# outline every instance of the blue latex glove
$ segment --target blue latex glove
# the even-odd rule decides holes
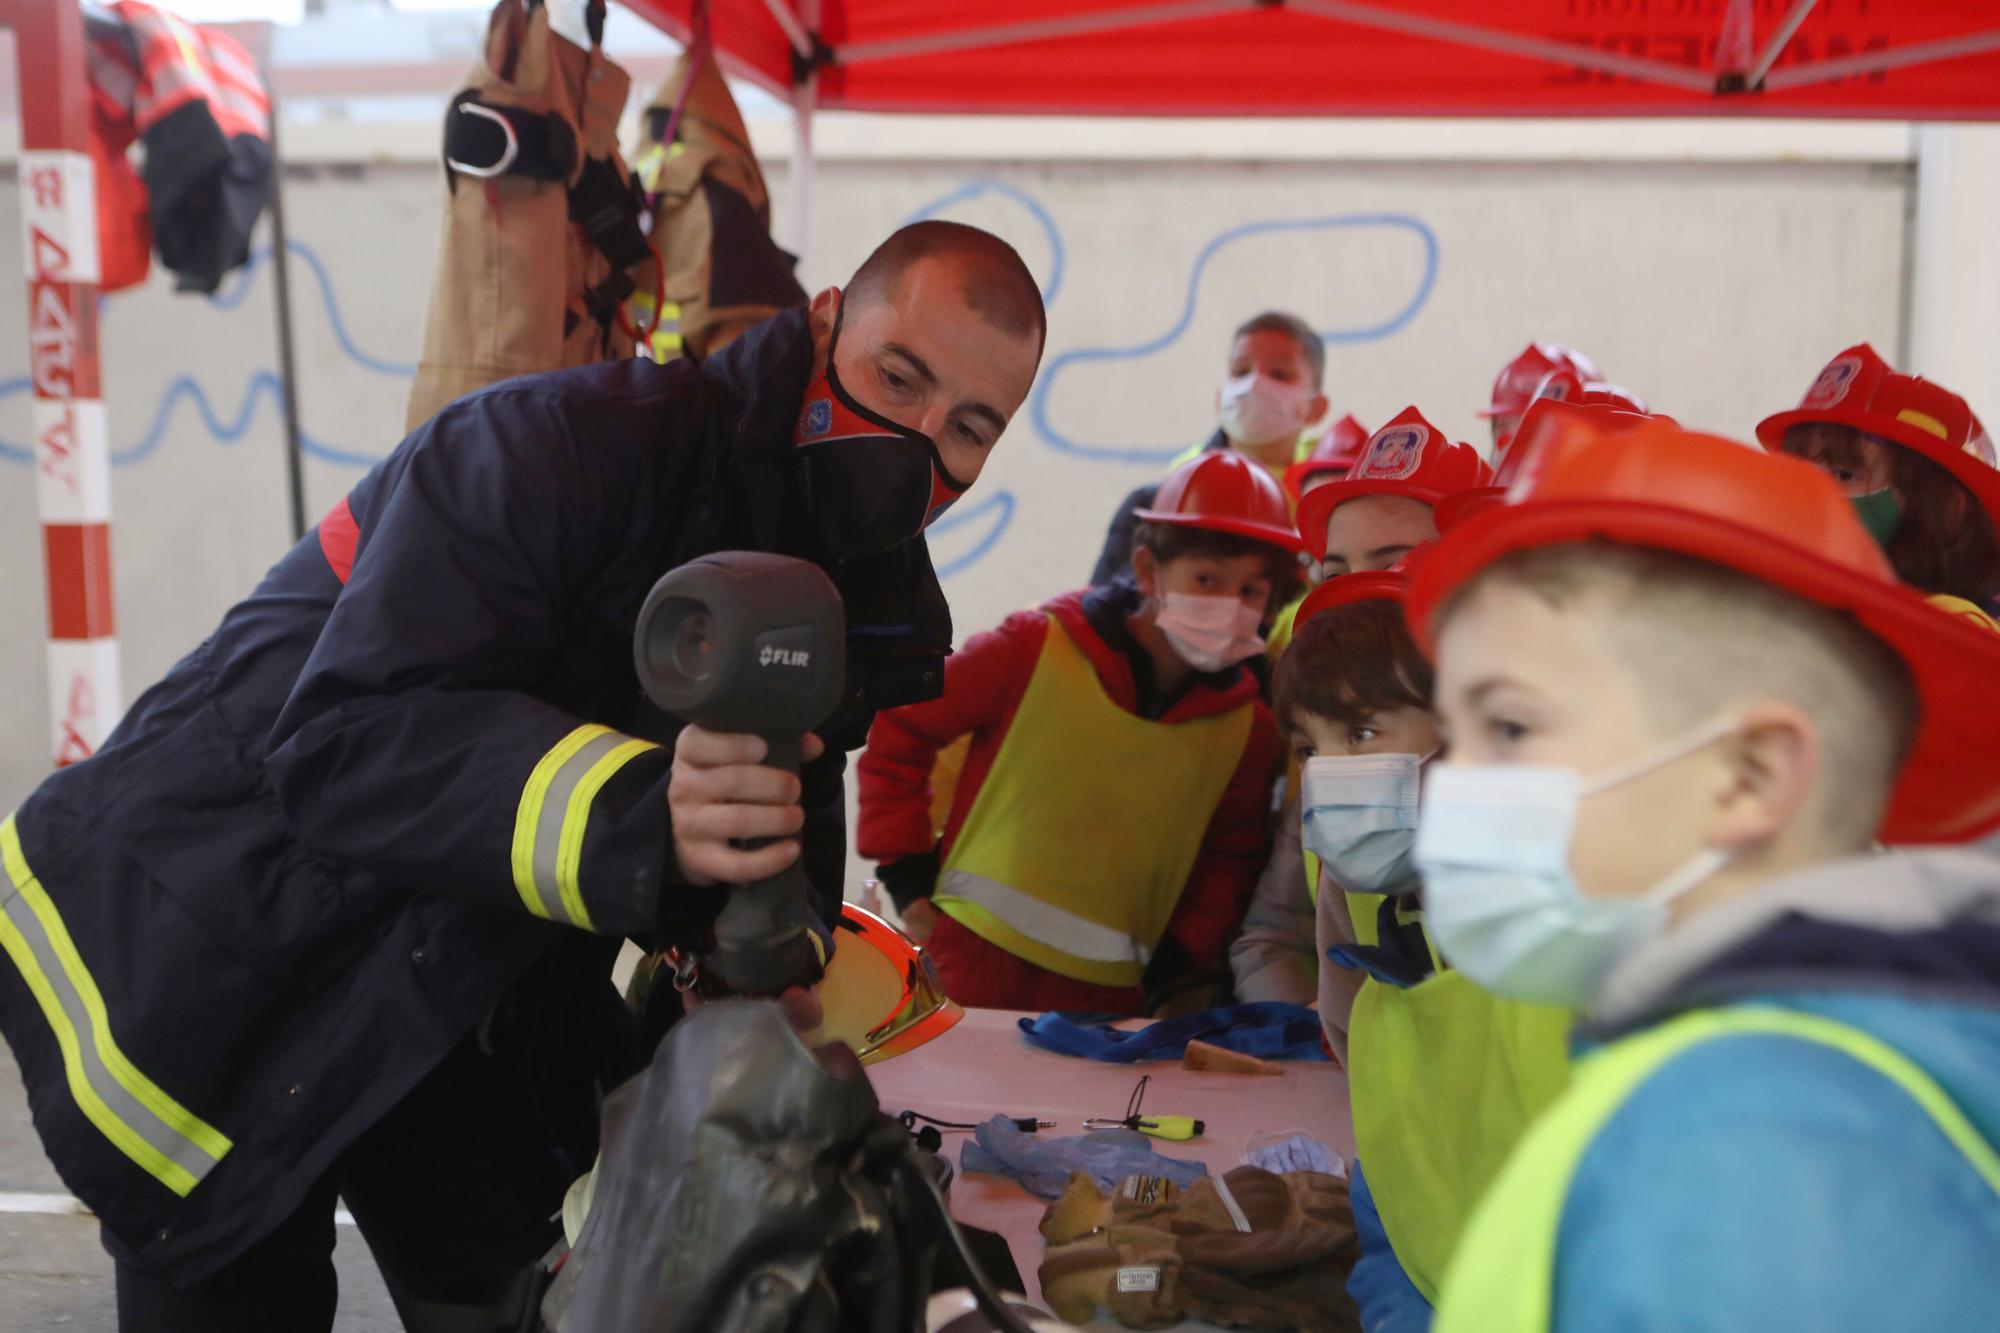
[[[1298,1132],[1276,1137],[1264,1137],[1261,1141],[1246,1145],[1243,1157],[1244,1163],[1278,1174],[1297,1171],[1306,1171],[1339,1176],[1347,1174],[1345,1164],[1324,1142],[1308,1134]]]
[[[1160,1176],[1186,1186],[1208,1174],[1202,1163],[1165,1157],[1152,1150],[1153,1140],[1134,1130],[1114,1129],[1056,1138],[1026,1134],[1005,1116],[997,1116],[977,1128],[974,1138],[961,1146],[961,1170],[1013,1176],[1031,1193],[1050,1200],[1060,1196],[1072,1172],[1085,1171],[1107,1194],[1130,1176]]]

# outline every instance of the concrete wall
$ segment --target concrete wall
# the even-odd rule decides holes
[[[1372,425],[1413,401],[1451,432],[1479,439],[1475,411],[1497,366],[1532,337],[1569,340],[1593,353],[1610,374],[1690,424],[1746,436],[1760,414],[1791,403],[1829,351],[1865,337],[1900,353],[1913,174],[1906,161],[1752,156],[1726,160],[1452,160],[1448,147],[1426,162],[1282,155],[1261,162],[996,156],[899,160],[861,152],[822,166],[806,278],[836,281],[890,228],[917,215],[941,214],[991,227],[1014,239],[1049,291],[1050,354],[1030,408],[1009,432],[984,480],[933,540],[963,637],[1013,609],[1083,581],[1115,501],[1208,431],[1219,360],[1233,324],[1263,306],[1294,307],[1331,335],[1330,395]],[[210,300],[172,295],[163,280],[105,305],[105,383],[113,440],[117,601],[128,691],[134,695],[190,647],[284,548],[288,521],[274,396],[270,270],[261,263]],[[440,187],[431,168],[414,162],[296,169],[289,182],[304,427],[312,442],[311,509],[316,515],[396,442],[434,252]],[[0,738],[0,810],[18,800],[45,766],[41,575],[31,473],[26,463],[25,333],[17,295],[0,302]],[[0,176],[0,235],[18,234],[14,183]]]

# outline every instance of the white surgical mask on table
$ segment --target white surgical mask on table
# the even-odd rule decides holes
[[[1238,444],[1263,444],[1302,432],[1309,422],[1309,410],[1316,393],[1308,387],[1283,383],[1256,372],[1225,379],[1220,396],[1220,423],[1225,436]]]
[[[1418,823],[1422,768],[1426,757],[1413,754],[1377,754],[1346,756],[1315,756],[1304,764],[1301,782],[1302,844],[1324,862],[1343,887],[1356,892],[1384,894],[1402,891],[1415,877],[1412,854]]]
[[[1652,772],[1738,729],[1738,721],[1724,716],[1640,758],[1589,778],[1564,768],[1500,765],[1448,765],[1429,775],[1414,855],[1424,886],[1426,928],[1448,962],[1486,989],[1511,998],[1581,1009],[1587,1006],[1612,968],[1641,944],[1665,931],[1670,904],[1715,874],[1730,858],[1726,851],[1704,847],[1637,898],[1598,898],[1583,894],[1568,865],[1572,837],[1580,800]]]
[[[1199,672],[1217,672],[1263,652],[1265,645],[1259,632],[1263,612],[1234,597],[1170,592],[1163,596],[1156,622],[1179,657]]]

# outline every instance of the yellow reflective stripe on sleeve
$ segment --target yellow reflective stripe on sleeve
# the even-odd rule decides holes
[[[617,771],[638,754],[658,747],[649,742],[627,738],[589,766],[571,793],[564,813],[557,864],[557,879],[562,901],[572,921],[586,929],[592,928],[583,900],[579,880],[580,860],[592,804],[601,789]]]
[[[535,875],[535,854],[540,817],[551,784],[566,762],[594,738],[609,733],[609,728],[587,723],[575,729],[548,751],[537,764],[524,788],[517,814],[512,850],[512,867],[517,890],[529,912],[546,919],[554,919],[554,909],[544,903]]]
[[[178,1195],[186,1196],[232,1147],[231,1140],[184,1108],[138,1070],[117,1047],[101,995],[53,903],[26,862],[12,815],[0,824],[0,853],[9,886],[0,915],[0,943],[36,998],[57,1039],[69,1088],[82,1113],[122,1152]]]
[[[516,887],[526,907],[535,915],[588,930],[593,928],[583,900],[579,876],[580,859],[591,804],[600,789],[631,757],[657,747],[596,724],[585,724],[565,736],[537,764],[525,786],[517,814],[512,850],[512,866]]]

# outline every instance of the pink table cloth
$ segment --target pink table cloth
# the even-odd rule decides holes
[[[1245,1139],[1259,1131],[1303,1130],[1352,1161],[1354,1148],[1346,1078],[1331,1062],[1285,1062],[1283,1077],[1188,1072],[1175,1060],[1118,1065],[1060,1055],[1032,1046],[1018,1030],[1019,1013],[974,1009],[952,1030],[917,1050],[870,1068],[869,1075],[886,1113],[911,1109],[946,1121],[979,1122],[999,1113],[1057,1121],[1047,1135],[1081,1134],[1084,1117],[1121,1117],[1139,1076],[1151,1075],[1144,1108],[1158,1113],[1193,1116],[1206,1122],[1205,1136],[1186,1142],[1160,1141],[1158,1150],[1168,1156],[1203,1161],[1215,1175],[1239,1165]],[[1046,1202],[1030,1194],[1010,1177],[958,1172],[951,1188],[952,1215],[964,1222],[1005,1236],[1032,1297],[1039,1297],[1038,1268],[1045,1247],[1037,1229]],[[956,1170],[966,1132],[946,1132],[944,1151]],[[1108,1319],[1093,1327],[1117,1328]]]

